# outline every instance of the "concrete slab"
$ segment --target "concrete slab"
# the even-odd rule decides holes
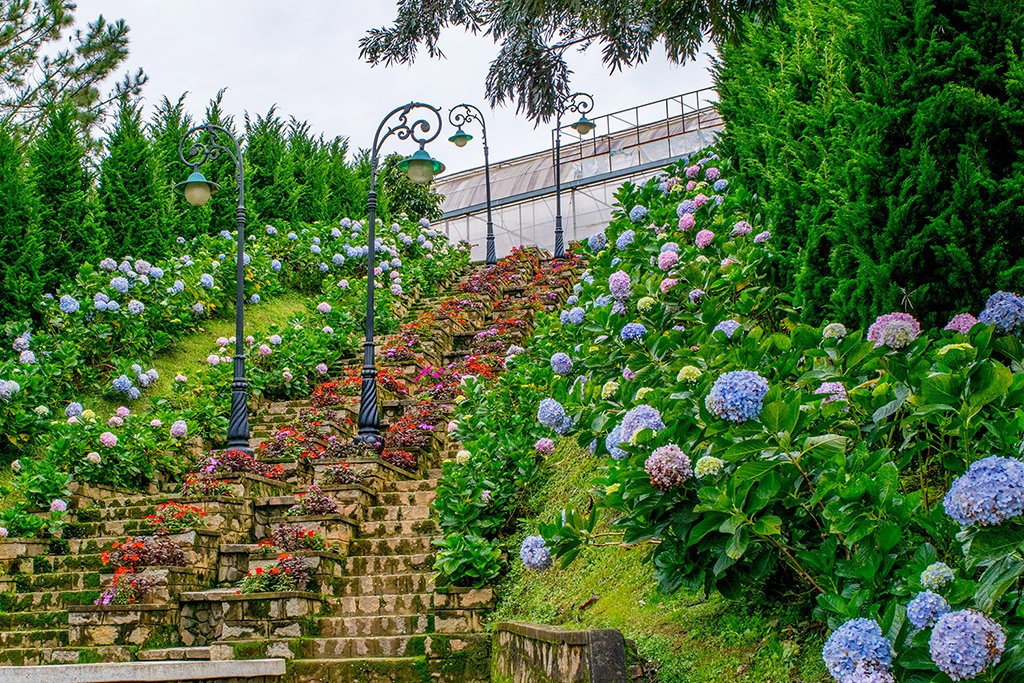
[[[285,659],[261,659],[257,660],[140,662],[0,667],[0,683],[108,683],[175,683],[179,681],[209,680],[284,675],[286,670]]]

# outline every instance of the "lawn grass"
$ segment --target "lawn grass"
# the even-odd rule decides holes
[[[571,628],[617,628],[636,643],[641,656],[658,663],[658,683],[824,683],[831,681],[820,658],[823,633],[797,604],[785,605],[771,604],[755,586],[739,601],[730,601],[716,593],[708,597],[684,589],[670,596],[660,593],[644,548],[598,547],[585,550],[570,567],[539,573],[525,570],[517,557],[518,544],[509,548],[514,568],[500,586],[500,602],[491,622],[506,620],[532,622]],[[541,520],[547,521],[565,507],[586,507],[588,485],[595,464],[593,457],[569,444],[562,444],[544,465],[550,476],[547,484],[533,499]]]

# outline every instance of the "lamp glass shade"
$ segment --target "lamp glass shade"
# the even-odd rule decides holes
[[[473,139],[471,135],[459,128],[454,135],[448,138],[448,140],[460,148],[465,147],[467,143]]]
[[[596,124],[588,119],[585,116],[581,116],[580,120],[570,126],[577,132],[580,136],[584,136],[588,134],[596,128]]]
[[[220,190],[220,185],[207,180],[200,172],[193,172],[186,181],[176,184],[174,190],[179,194],[183,194],[190,205],[195,206],[202,206],[207,203],[211,196]]]
[[[444,171],[445,167],[441,162],[431,157],[423,148],[416,151],[413,155],[400,161],[398,165],[400,170],[405,170],[412,181],[418,184],[426,184],[430,183],[434,176]]]

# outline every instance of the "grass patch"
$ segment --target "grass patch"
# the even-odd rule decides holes
[[[541,573],[529,572],[517,561],[499,588],[501,600],[491,622],[507,620],[534,622],[573,629],[616,628],[636,642],[641,655],[659,666],[659,683],[825,683],[831,680],[820,658],[823,632],[811,620],[802,606],[773,603],[766,599],[759,588],[752,586],[742,601],[729,601],[717,593],[710,596],[683,590],[669,596],[659,592],[645,548],[600,547],[587,549],[567,570],[554,569]],[[546,521],[565,507],[584,507],[595,461],[589,454],[563,442],[545,464],[549,481],[532,499],[539,518]],[[508,549],[511,557],[517,556],[519,538]]]

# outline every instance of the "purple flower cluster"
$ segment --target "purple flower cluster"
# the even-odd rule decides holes
[[[693,473],[690,458],[676,445],[671,444],[657,448],[645,462],[645,470],[653,487],[662,491],[667,491],[682,485]]]
[[[968,313],[962,313],[953,317],[945,327],[944,330],[958,332],[962,334],[968,334],[975,324],[979,322],[977,318]]]
[[[940,595],[929,590],[917,594],[907,605],[907,616],[909,620],[917,629],[922,630],[930,628],[935,625],[939,618],[950,611],[950,607],[947,601]]]
[[[874,342],[876,347],[884,345],[894,349],[901,349],[913,342],[920,335],[920,325],[914,317],[906,313],[897,312],[879,316],[868,329],[867,336],[868,341]]]
[[[722,321],[715,326],[712,332],[722,332],[727,339],[731,339],[737,330],[741,329],[742,325],[737,321],[729,319]]]
[[[640,323],[632,322],[626,324],[620,332],[620,336],[623,341],[628,341],[640,339],[647,333],[646,327]]]
[[[695,304],[699,303],[702,299],[705,293],[702,289],[694,289],[689,292],[688,297],[691,303]]]
[[[703,249],[709,246],[712,242],[715,236],[713,232],[704,228],[695,235],[695,243],[698,248]]]
[[[527,536],[522,543],[520,553],[520,557],[524,565],[529,569],[536,571],[543,571],[549,569],[552,565],[552,560],[550,552],[546,546],[545,540],[539,536]]]
[[[753,228],[749,222],[743,220],[734,224],[731,235],[736,236],[744,236],[750,234]]]
[[[771,238],[771,231],[764,231],[758,234],[753,238],[754,243],[763,243],[768,242]]]
[[[763,400],[769,389],[767,381],[756,372],[747,370],[738,370],[722,374],[715,382],[704,403],[707,409],[722,418],[737,423],[741,423],[758,416],[763,406]]]
[[[691,214],[695,213],[698,207],[693,200],[687,199],[680,203],[677,209],[677,216],[681,218],[684,214]]]
[[[630,220],[635,223],[638,223],[644,220],[649,213],[647,208],[641,205],[636,205],[630,210],[629,215]]]
[[[666,428],[659,411],[655,408],[646,404],[642,404],[632,409],[625,414],[621,427],[621,440],[627,442],[632,442],[638,432],[645,428],[655,431]]]
[[[696,224],[696,220],[692,214],[686,213],[678,219],[678,228],[684,232],[688,231],[694,228]]]
[[[541,438],[535,443],[534,447],[537,452],[546,455],[550,455],[554,452],[555,445],[553,440],[549,438]]]
[[[627,300],[631,294],[631,280],[629,274],[624,271],[620,270],[609,276],[609,289],[611,294],[614,299],[621,301]]]
[[[1000,291],[989,297],[984,308],[978,317],[978,321],[987,324],[994,324],[998,331],[1007,334],[1016,333],[1024,323],[1024,299],[1013,293]]]
[[[874,672],[886,672],[890,669],[894,653],[892,646],[884,636],[878,624],[873,620],[858,618],[846,622],[832,633],[824,645],[822,653],[823,659],[831,675],[840,683],[859,683],[868,679],[865,675]]]
[[[717,180],[722,176],[718,168],[714,167],[710,167],[705,170],[705,179],[710,182],[713,182]]]
[[[964,527],[976,524],[983,526],[997,525],[1024,513],[1024,463],[1013,458],[997,456],[990,456],[972,464],[966,473],[955,480],[943,500],[943,505],[947,514]]]
[[[570,357],[565,352],[557,352],[551,357],[550,362],[552,370],[557,374],[562,375],[566,375],[572,372],[573,367],[573,363]]]
[[[187,436],[188,430],[186,422],[183,420],[176,420],[170,428],[170,435],[175,438],[183,438]]]
[[[826,395],[822,401],[822,405],[837,401],[847,401],[847,394],[844,385],[840,382],[824,382],[813,392],[817,395]]]
[[[929,643],[930,654],[933,662],[954,681],[972,679],[999,662],[1006,645],[1006,637],[1001,626],[980,612],[972,609],[946,613],[940,617],[934,627]]]
[[[560,314],[560,322],[564,325],[579,325],[583,323],[585,312],[582,307],[577,306],[567,311],[562,311]]]

